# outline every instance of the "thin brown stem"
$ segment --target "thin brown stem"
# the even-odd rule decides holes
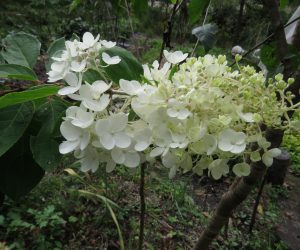
[[[163,56],[163,52],[165,48],[166,47],[170,49],[171,49],[171,38],[173,27],[175,17],[176,13],[178,10],[180,6],[179,4],[179,0],[177,0],[175,4],[174,3],[173,8],[169,20],[168,18],[167,26],[163,34],[163,39],[161,48],[160,52],[159,61],[160,66],[162,61]]]
[[[140,176],[140,188],[139,192],[140,196],[140,219],[139,244],[138,249],[141,250],[143,249],[144,241],[144,236],[145,218],[145,212],[146,208],[145,201],[145,196],[144,192],[145,188],[145,171],[146,165],[144,162],[142,165],[141,163]]]
[[[272,33],[262,41],[257,44],[250,49],[245,53],[243,54],[242,58],[244,58],[257,49],[261,46],[268,42],[270,39],[274,37],[275,33],[274,31],[273,33]],[[300,20],[300,17],[298,17],[296,18],[285,25],[284,24],[284,28],[285,28],[297,21]],[[234,62],[229,66],[231,67],[237,63],[235,62]]]
[[[267,177],[266,173],[263,179],[259,188],[258,193],[256,197],[255,203],[253,209],[250,223],[249,228],[249,233],[252,234],[252,230],[254,226],[256,218],[257,210],[261,197],[264,187],[266,183]]]

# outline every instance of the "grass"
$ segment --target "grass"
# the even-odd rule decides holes
[[[119,249],[119,238],[116,226],[106,206],[99,200],[80,195],[77,190],[81,189],[105,196],[116,202],[119,207],[113,207],[125,241],[125,249],[136,249],[138,240],[139,224],[139,170],[120,167],[115,173],[107,175],[100,171],[93,175],[80,173],[82,181],[61,171],[53,174],[47,174],[40,184],[28,195],[17,202],[7,199],[2,209],[0,219],[0,233],[1,245],[5,244],[10,249],[83,249]],[[224,182],[211,181],[208,177],[200,178],[190,175],[184,175],[172,180],[168,179],[168,173],[163,169],[154,169],[147,169],[147,176],[145,182],[146,206],[145,249],[190,249],[211,216],[214,208],[223,193],[227,190],[230,180],[226,178]],[[258,215],[258,222],[251,237],[246,233],[252,207],[253,197],[238,211],[234,214],[230,222],[227,237],[224,231],[213,244],[212,249],[273,249],[284,250],[283,245],[274,235],[273,225],[278,217],[278,211],[276,196],[271,194],[269,206],[264,206],[263,213]]]

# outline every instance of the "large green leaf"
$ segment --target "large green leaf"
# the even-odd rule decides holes
[[[93,69],[88,69],[85,73],[84,71],[83,80],[84,81],[85,81],[91,84],[92,83],[98,80],[104,80],[100,73],[97,71]]]
[[[47,72],[48,70],[49,72],[52,62],[54,61],[51,58],[57,54],[61,52],[66,49],[65,44],[65,38],[63,37],[52,42],[47,52],[48,58],[48,59],[45,64]]]
[[[36,81],[38,81],[38,79],[35,73],[30,68],[23,66],[15,64],[2,64],[4,65],[0,65],[0,78],[9,78],[21,80]]]
[[[13,199],[17,199],[22,196],[26,194],[39,183],[42,178],[44,174],[44,170],[38,166],[34,160],[30,151],[29,142],[29,133],[25,132],[25,133],[20,140],[3,155],[0,158],[0,191],[8,196]]]
[[[188,8],[189,16],[189,21],[192,23],[194,23],[198,21],[202,15],[203,12],[207,7],[210,1],[211,0],[191,0],[191,1]]]
[[[27,90],[26,91],[9,93],[1,97],[0,98],[0,108],[1,108],[29,101],[53,95],[55,95],[59,89],[59,87],[58,86],[50,85],[45,85],[38,88]]]
[[[10,64],[16,64],[32,68],[35,64],[40,53],[41,44],[35,36],[21,32],[9,35],[3,39],[3,43],[6,49],[2,53],[3,58]]]
[[[109,66],[104,68],[104,70],[112,81],[118,84],[120,79],[133,80],[140,80],[143,73],[143,69],[142,66],[133,55],[133,54],[125,49],[118,47],[114,47],[110,49],[104,49],[100,51],[100,55],[104,52],[105,52],[111,56],[118,56],[121,58],[121,62],[118,64]]]
[[[29,102],[20,104],[0,109],[0,157],[11,147],[16,143],[23,134],[26,129],[30,123],[34,113],[34,108],[33,103]]]
[[[192,34],[196,36],[203,45],[205,49],[205,51],[207,51],[213,47],[216,41],[216,33],[218,32],[218,28],[217,25],[213,23],[209,23],[195,28],[192,30]]]
[[[65,113],[66,108],[68,107],[67,103],[58,98],[50,98],[47,102],[40,106],[36,113],[36,118],[42,125],[40,130],[36,136],[32,136],[30,140],[30,145],[35,161],[45,170],[50,170],[58,165],[61,158],[61,155],[58,150],[59,146],[58,142],[55,139],[55,133],[59,126],[61,122],[61,118]]]

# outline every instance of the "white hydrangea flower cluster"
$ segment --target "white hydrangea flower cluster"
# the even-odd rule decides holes
[[[227,64],[225,56],[207,56],[196,58],[189,58],[180,51],[172,53],[164,51],[167,62],[160,68],[157,60],[151,65],[143,65],[144,71],[143,82],[121,79],[117,87],[110,82],[99,80],[92,83],[82,83],[82,75],[87,68],[95,68],[95,55],[101,46],[112,47],[115,43],[100,41],[87,32],[83,37],[83,42],[75,41],[66,43],[67,50],[63,52],[62,58],[55,58],[48,76],[52,82],[63,78],[69,86],[60,90],[59,94],[66,95],[70,98],[81,102],[79,106],[73,106],[68,108],[60,129],[65,139],[59,149],[62,154],[74,152],[74,156],[79,159],[82,171],[96,171],[100,164],[105,164],[107,173],[112,171],[116,165],[124,165],[132,169],[147,161],[154,164],[161,163],[170,170],[170,179],[180,170],[186,172],[191,170],[200,175],[206,168],[213,178],[218,179],[230,172],[229,161],[240,162],[233,166],[232,171],[238,176],[247,176],[250,172],[250,167],[245,159],[256,161],[262,160],[266,166],[271,166],[274,158],[282,152],[276,148],[270,149],[270,144],[264,137],[264,133],[260,128],[260,124],[280,128],[288,129],[289,123],[282,124],[281,117],[291,110],[299,107],[292,104],[292,94],[284,94],[284,90],[292,81],[284,82],[280,74],[266,86],[263,73],[258,73],[250,66],[240,67],[238,71],[233,71]],[[109,64],[119,63],[120,58],[111,58],[106,54],[102,54],[103,61]],[[284,98],[291,103],[290,107],[285,106]],[[254,142],[257,146],[256,150],[250,149]],[[276,91],[282,100],[277,100]],[[179,65],[183,60],[187,61]]]

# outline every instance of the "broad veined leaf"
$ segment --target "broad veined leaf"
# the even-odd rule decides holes
[[[87,82],[91,84],[96,81],[99,80],[104,80],[100,73],[97,71],[93,69],[88,69],[85,73],[84,71],[83,80],[83,81]]]
[[[20,104],[0,109],[0,157],[15,144],[23,134],[26,129],[30,123],[32,119],[34,112],[34,106],[32,102],[28,102],[26,103]]]
[[[20,32],[15,34],[11,34],[4,38],[3,41],[5,47],[5,51],[2,51],[2,55],[5,60],[10,64],[16,64],[31,68],[34,66],[40,53],[41,44],[38,39],[34,36],[23,32]]]
[[[56,94],[60,87],[56,86],[50,85],[45,85],[38,88],[26,90],[27,91],[9,93],[1,97],[0,98],[0,108],[1,108],[25,102],[30,101],[49,96],[54,95]]]
[[[0,157],[0,191],[8,196],[13,199],[17,199],[22,196],[25,195],[35,187],[39,183],[42,178],[44,174],[44,170],[38,166],[34,160],[30,151],[29,142],[29,133],[26,131],[24,134],[13,147],[10,148],[5,154]]]
[[[118,56],[121,58],[121,62],[119,64],[113,65],[108,65],[110,66],[104,68],[104,70],[110,79],[114,82],[118,84],[120,79],[133,80],[140,80],[143,73],[143,69],[142,66],[133,55],[133,54],[126,50],[122,48],[118,47],[114,47],[110,49],[104,49],[100,51],[100,57],[103,51],[104,52],[105,52],[111,56]]]
[[[38,79],[34,71],[27,67],[15,64],[2,64],[4,65],[0,65],[0,78],[9,78],[21,80],[36,81],[38,81]]]
[[[58,164],[61,158],[58,148],[59,148],[59,143],[55,139],[55,130],[58,130],[59,126],[62,117],[65,113],[66,108],[68,107],[67,103],[58,98],[51,98],[41,106],[36,112],[35,117],[38,121],[42,125],[40,130],[36,136],[31,136],[30,141],[30,145],[31,151],[36,162],[45,170],[50,170]]]
[[[213,47],[216,41],[216,35],[218,31],[218,29],[217,25],[213,23],[209,23],[202,26],[197,27],[192,30],[192,34],[196,36],[203,45],[206,51],[207,51]]]
[[[53,62],[52,57],[66,49],[65,44],[65,38],[63,37],[52,42],[47,52],[48,58],[48,59],[45,64],[47,72],[48,70],[49,72],[52,62]]]
[[[188,8],[189,15],[189,19],[191,23],[194,23],[198,21],[202,15],[203,12],[207,7],[210,1],[211,0],[191,0],[191,1]]]

